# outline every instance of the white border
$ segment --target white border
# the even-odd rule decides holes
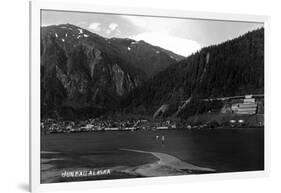
[[[91,188],[99,188],[112,186],[116,187],[121,186],[147,185],[156,183],[160,184],[212,180],[219,180],[268,176],[269,174],[270,157],[269,140],[270,130],[269,120],[270,116],[269,112],[270,106],[269,95],[270,87],[269,83],[270,73],[269,42],[269,32],[270,18],[266,16],[216,13],[175,10],[145,9],[141,8],[103,6],[99,5],[64,2],[39,1],[32,1],[30,4],[30,191],[35,192],[58,190],[67,190]],[[94,181],[46,184],[40,184],[40,9],[57,10],[62,10],[88,12],[124,14],[153,16],[187,18],[215,20],[255,22],[264,23],[265,31],[265,115],[265,170],[263,171],[242,172],[194,175],[167,177],[161,177],[147,178]]]

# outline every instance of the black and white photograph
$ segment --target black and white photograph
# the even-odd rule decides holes
[[[40,131],[40,184],[54,183],[156,177],[187,175],[211,175],[219,173],[265,171],[264,96],[265,53],[264,48],[264,23],[255,22],[141,15],[68,11],[42,9],[40,21],[40,78]]]

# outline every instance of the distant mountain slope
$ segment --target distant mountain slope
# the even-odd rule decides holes
[[[176,58],[172,53],[164,52],[162,49],[143,42],[137,43],[129,48],[127,39],[121,39],[117,40],[104,38],[79,27],[69,24],[41,27],[41,103],[42,115],[53,114],[65,116],[69,114],[70,116],[76,111],[82,110],[81,112],[85,110],[91,114],[97,114],[109,108],[115,108],[119,103],[120,98],[140,85],[149,78],[174,63],[180,56]]]
[[[223,43],[218,45],[207,47],[170,67],[151,78],[148,82],[132,91],[123,102],[124,107],[126,107],[127,111],[132,111],[152,114],[164,104],[169,104],[171,113],[175,113],[185,100],[187,104],[194,99],[198,99],[220,97],[246,94],[253,93],[263,93],[264,87],[264,29],[258,29],[235,39]]]
[[[118,48],[123,58],[124,58],[135,67],[142,70],[144,72],[150,77],[167,68],[170,64],[175,63],[180,60],[184,58],[184,57],[176,54],[172,52],[156,46],[154,46],[143,41],[137,41],[130,39],[111,38],[107,41]]]

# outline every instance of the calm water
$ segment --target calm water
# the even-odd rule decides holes
[[[123,148],[165,153],[176,157],[183,161],[200,166],[214,169],[218,172],[228,172],[243,171],[264,170],[264,130],[260,128],[242,128],[240,129],[229,129],[197,131],[177,130],[149,131],[137,131],[133,132],[127,131],[112,131],[88,133],[56,134],[46,135],[41,137],[41,177],[41,183],[80,180],[89,180],[110,179],[134,177],[141,177],[132,175],[121,173],[113,169],[111,175],[79,178],[73,179],[61,179],[60,172],[66,169],[85,168],[98,168],[102,169],[118,167],[133,167],[158,161],[153,155],[119,150]],[[165,136],[165,142],[163,145],[160,140],[155,140],[155,136]]]

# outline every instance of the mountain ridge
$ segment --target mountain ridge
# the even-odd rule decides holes
[[[135,45],[130,47],[130,50],[122,44],[113,39],[104,38],[94,33],[71,24],[56,25],[41,27],[41,96],[42,104],[41,102],[42,115],[57,114],[64,116],[68,114],[73,117],[77,109],[88,109],[92,115],[96,115],[101,111],[106,111],[106,109],[113,109],[117,107],[121,98],[132,90],[140,85],[148,79],[170,65],[176,63],[176,60],[171,58],[170,56],[154,46],[147,44],[139,46],[135,40]],[[121,41],[127,41],[126,38]],[[144,66],[149,68],[142,68]]]

